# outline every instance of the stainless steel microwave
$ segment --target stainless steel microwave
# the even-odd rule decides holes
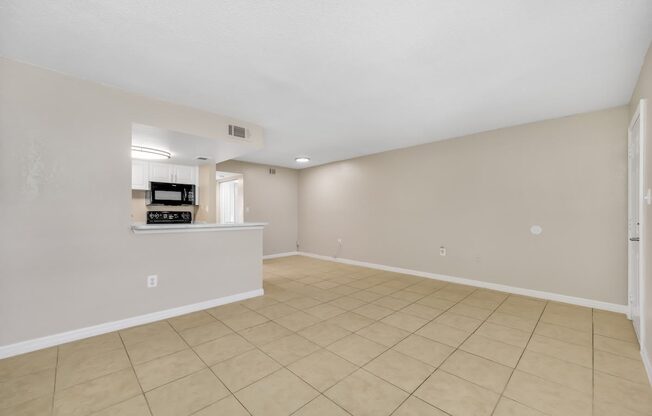
[[[147,194],[147,205],[196,205],[196,192],[195,185],[160,182],[150,182],[150,189]]]

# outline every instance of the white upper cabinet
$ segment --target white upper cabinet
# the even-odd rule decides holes
[[[132,160],[132,189],[137,190],[149,190],[149,167],[147,162],[138,160]]]
[[[198,170],[198,166],[174,165],[173,178],[173,183],[188,184],[197,184]]]
[[[138,160],[132,160],[132,189],[139,190],[149,190],[149,182],[162,182],[198,185],[198,166],[178,165],[150,162]]]

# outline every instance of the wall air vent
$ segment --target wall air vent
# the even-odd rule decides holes
[[[276,173],[276,169],[274,168],[269,168],[269,174],[271,175],[275,175]]]
[[[247,137],[247,132],[246,128],[238,126],[233,125],[229,125],[229,135],[234,137],[243,138],[243,139]]]

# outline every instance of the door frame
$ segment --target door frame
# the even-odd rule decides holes
[[[635,191],[638,195],[637,199],[639,216],[639,256],[638,273],[639,309],[638,314],[640,327],[638,328],[639,342],[642,345],[645,339],[645,322],[644,305],[646,304],[645,293],[645,282],[646,264],[644,255],[646,246],[645,230],[646,218],[645,205],[650,205],[652,202],[652,197],[649,189],[646,190],[646,185],[645,181],[646,173],[645,155],[646,143],[646,114],[647,102],[643,98],[639,102],[628,127],[628,218],[627,222],[628,254],[628,318],[633,319],[633,304],[632,306],[633,294],[631,293],[633,280],[632,271],[630,265],[632,250],[632,245],[629,241],[630,234],[631,202],[631,193]],[[632,134],[633,128],[637,120],[639,120],[639,186],[637,190],[632,190],[630,181],[633,157],[631,157],[632,147]]]

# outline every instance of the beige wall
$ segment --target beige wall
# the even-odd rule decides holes
[[[298,233],[298,194],[298,170],[276,167],[276,175],[269,175],[269,166],[232,160],[217,165],[217,170],[222,171],[243,174],[244,202],[245,209],[244,216],[244,222],[267,222],[264,235],[264,254],[269,255],[296,251],[296,244]]]
[[[228,123],[237,121],[193,109],[146,98],[16,62],[0,59],[0,251],[0,346],[39,337],[258,289],[261,285],[262,232],[257,230],[179,234],[134,235],[131,230],[131,131],[133,122],[160,127],[204,137],[214,137],[225,130]],[[148,274],[159,274],[159,286],[153,290],[145,288]],[[256,136],[262,136],[262,130],[257,126],[246,124]]]
[[[644,187],[645,189],[652,188],[652,43],[647,52],[641,72],[630,103],[630,117],[633,115],[641,99],[647,99],[647,132],[645,140],[646,146],[645,161],[647,168]],[[642,231],[646,246],[644,256],[647,266],[646,273],[644,277],[647,283],[644,290],[645,296],[648,301],[643,312],[645,316],[645,339],[643,343],[646,348],[649,362],[652,362],[652,358],[650,348],[652,344],[652,234],[652,207],[645,204],[646,210],[644,214],[646,223],[645,229]]]
[[[607,110],[513,127],[334,163],[301,171],[299,178],[299,242],[301,251],[472,279],[625,305],[627,287],[626,248],[627,137],[628,107]],[[543,226],[543,233],[536,237],[528,231],[534,223]],[[445,246],[449,252],[445,258],[439,255],[439,246]],[[339,252],[337,238],[344,240]]]

